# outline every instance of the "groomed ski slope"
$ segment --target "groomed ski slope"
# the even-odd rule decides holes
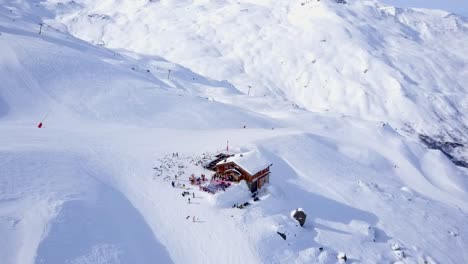
[[[26,1],[1,1],[0,8],[0,168],[0,259],[6,263],[337,263],[337,253],[345,252],[349,263],[462,263],[467,262],[468,230],[468,171],[454,165],[439,151],[429,150],[419,142],[383,123],[330,113],[315,113],[296,107],[290,102],[267,97],[244,96],[229,82],[210,79],[160,57],[111,50],[94,46],[48,26],[39,34],[35,15],[45,11]],[[189,205],[181,189],[173,188],[165,176],[173,176],[175,167],[158,177],[153,169],[165,162],[184,166],[183,181],[192,173],[207,173],[192,162],[206,152],[215,153],[225,148],[228,139],[231,152],[256,151],[273,163],[270,185],[259,194],[260,201],[254,203],[243,185],[234,186],[214,196],[193,188],[196,196]],[[306,225],[301,229],[288,215],[299,206],[308,214]],[[253,203],[244,209],[231,208],[232,204],[247,201]],[[37,123],[48,113],[43,129],[36,128]],[[392,248],[396,242],[401,248],[399,257]],[[276,231],[287,234],[287,241],[281,238]],[[179,152],[177,159],[170,155]]]

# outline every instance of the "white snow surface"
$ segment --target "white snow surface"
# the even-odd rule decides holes
[[[328,1],[128,1],[0,0],[0,263],[339,263],[338,253],[345,253],[349,263],[468,263],[468,170],[454,165],[441,151],[429,149],[417,140],[413,131],[440,134],[466,142],[467,77],[466,19],[436,11],[389,8],[374,1],[350,1],[345,5]],[[255,202],[242,182],[212,196],[188,184],[190,174],[212,176],[201,164],[224,148],[227,140],[235,153],[256,153],[272,164],[269,184],[260,190]],[[302,228],[289,215],[293,208],[302,208],[308,217]],[[249,202],[245,209],[232,208],[232,203]],[[36,126],[45,117],[43,129]],[[285,241],[277,232],[287,235]]]
[[[396,8],[373,0],[346,0],[347,4],[340,4],[333,0],[309,0],[275,1],[270,0],[182,1],[163,0],[155,1],[106,0],[98,1],[66,1],[48,0],[46,6],[57,14],[46,21],[82,39],[115,49],[129,50],[141,54],[162,56],[171,61],[184,65],[197,72],[217,80],[227,80],[244,93],[257,96],[270,96],[289,101],[312,111],[338,113],[363,119],[390,123],[393,127],[467,143],[468,104],[466,83],[468,83],[468,19],[441,10]]]

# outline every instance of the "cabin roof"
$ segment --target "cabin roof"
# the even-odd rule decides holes
[[[253,175],[262,170],[270,166],[270,162],[263,157],[258,151],[249,151],[251,152],[240,153],[221,161],[216,165],[218,165],[227,164],[225,163],[233,162],[240,166],[241,167],[250,174]]]

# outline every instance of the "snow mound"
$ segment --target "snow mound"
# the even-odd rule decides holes
[[[242,204],[246,202],[250,199],[251,193],[248,187],[246,182],[243,180],[237,184],[233,184],[223,192],[219,192],[213,195],[208,195],[208,201],[213,205],[220,208],[229,208],[236,204]]]

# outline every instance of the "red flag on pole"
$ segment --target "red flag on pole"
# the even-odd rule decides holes
[[[47,113],[38,125],[38,128],[42,128],[43,124],[43,123],[49,114],[50,112],[49,110]]]
[[[47,114],[43,117],[45,118],[42,118],[41,123],[40,121],[38,126],[37,124],[37,128],[42,128],[42,122],[44,122],[44,121],[50,113],[50,109],[48,113],[47,111]]]

